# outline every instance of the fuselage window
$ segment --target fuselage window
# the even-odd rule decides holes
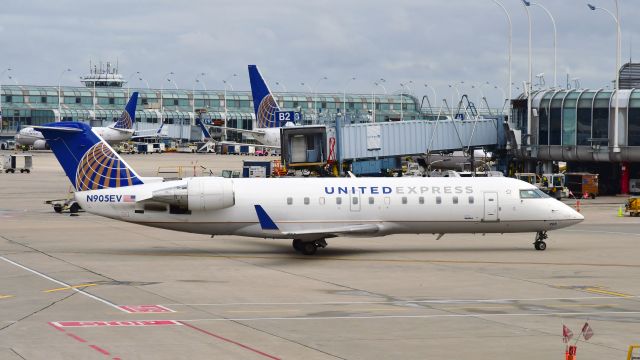
[[[407,204],[408,200],[407,201],[407,197],[402,197],[402,204]]]
[[[342,197],[337,197],[336,199],[336,203],[337,205],[341,205],[342,203]]]
[[[304,203],[305,205],[309,205],[310,201],[309,197],[305,197],[304,199]]]
[[[453,204],[458,204],[458,196],[453,196]]]
[[[293,198],[291,197],[287,197],[287,205],[292,205],[293,203]]]
[[[324,205],[325,203],[325,199],[324,197],[320,197],[319,199],[319,203],[320,205]]]
[[[419,198],[419,204],[424,204],[424,198],[425,197],[421,196]]]
[[[384,200],[385,205],[390,205],[390,197],[385,197]]]
[[[473,196],[469,196],[468,200],[469,204],[474,204],[474,198]]]
[[[352,199],[352,203],[353,205],[357,205],[358,203],[358,197],[353,197]]]
[[[441,204],[442,202],[441,196],[437,196],[436,199],[436,204]]]
[[[373,205],[374,203],[374,197],[369,197],[369,204]]]

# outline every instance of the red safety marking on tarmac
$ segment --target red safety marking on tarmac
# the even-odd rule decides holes
[[[175,325],[179,326],[183,325],[181,322],[173,320],[147,320],[143,321],[65,321],[55,322],[49,323],[53,326],[57,328],[66,328],[89,327],[128,327],[151,326],[164,326]]]
[[[263,356],[272,359],[276,360],[280,360],[280,358],[274,356],[248,346],[232,340],[213,333],[203,329],[187,323],[180,321],[181,324],[197,331],[224,341],[235,345]]]
[[[67,336],[69,336],[82,343],[88,342],[86,340],[72,333],[68,332],[67,331]]]
[[[175,311],[164,306],[160,305],[122,305],[118,307],[124,311],[130,313],[166,313],[175,312]]]
[[[64,333],[70,337],[82,343],[87,343],[87,340],[84,339],[74,334],[67,330],[63,329],[59,322],[49,322],[48,324],[57,330]],[[92,344],[88,344],[88,346],[94,350],[99,352],[104,355],[108,356],[111,355],[110,352],[96,345]],[[121,360],[121,359],[117,357],[112,359],[113,360]]]
[[[106,350],[103,349],[96,345],[89,345],[90,348],[92,348],[97,351],[105,355],[110,355],[110,353]]]

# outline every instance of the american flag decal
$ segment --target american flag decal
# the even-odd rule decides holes
[[[124,195],[123,198],[123,202],[135,202],[136,200],[136,196],[134,195]]]

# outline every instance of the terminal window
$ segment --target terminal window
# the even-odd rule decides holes
[[[46,96],[42,96],[41,99],[41,103],[47,103],[47,98]]]
[[[5,98],[5,102],[10,103],[12,102],[12,97],[11,95],[7,95]]]
[[[108,99],[109,104],[111,105],[115,104],[115,98],[111,97]]]

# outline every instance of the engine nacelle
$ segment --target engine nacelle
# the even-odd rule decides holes
[[[50,149],[48,144],[47,144],[46,140],[35,140],[32,146],[34,150],[48,150]]]
[[[191,178],[186,185],[167,189],[153,191],[151,200],[166,203],[184,210],[195,211],[208,211],[217,210],[229,207],[235,205],[235,200],[232,181],[228,179],[210,178]]]

